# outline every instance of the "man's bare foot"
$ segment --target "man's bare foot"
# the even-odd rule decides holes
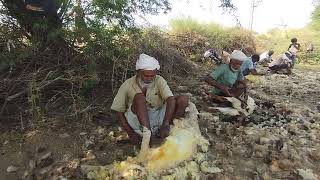
[[[137,145],[141,144],[142,138],[141,136],[134,132],[129,134],[128,135],[132,144]]]
[[[160,137],[154,136],[152,136],[150,142],[150,146],[153,147],[159,146],[163,143],[165,139]]]

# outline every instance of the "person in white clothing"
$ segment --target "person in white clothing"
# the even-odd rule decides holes
[[[260,59],[258,63],[261,64],[266,64],[272,62],[272,56],[274,53],[274,51],[272,50],[268,50],[266,51],[261,54],[260,55]]]
[[[275,60],[274,60],[268,65],[270,70],[276,73],[281,70],[287,70],[287,74],[290,75],[291,73],[292,65],[292,61],[294,56],[291,52],[287,51],[281,55]]]

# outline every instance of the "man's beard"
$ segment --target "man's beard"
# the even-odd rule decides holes
[[[153,81],[154,80],[143,80],[140,76],[139,81],[139,82],[142,88],[148,87]]]
[[[239,69],[235,69],[231,66],[233,65],[230,65],[230,69],[235,72],[239,71]]]

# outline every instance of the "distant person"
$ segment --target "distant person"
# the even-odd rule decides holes
[[[222,62],[222,61],[219,57],[219,56],[215,50],[211,49],[210,49],[206,51],[203,56],[206,58],[210,58],[215,64],[221,64]]]
[[[292,61],[294,57],[294,56],[289,50],[281,55],[275,60],[272,61],[269,65],[269,69],[273,72],[277,73],[282,70],[286,70],[288,72],[286,72],[289,76],[291,73],[292,65]]]
[[[291,41],[291,43],[288,48],[288,51],[293,55],[292,60],[292,67],[294,67],[297,53],[300,49],[301,45],[297,42],[297,38],[292,38]]]
[[[274,51],[272,50],[268,50],[266,51],[261,54],[260,55],[259,64],[260,64],[264,65],[269,63],[272,62],[272,56],[274,53]]]
[[[210,93],[209,94],[211,100],[218,103],[224,103],[226,99],[222,97],[224,96],[231,97],[238,97],[242,95],[242,94],[246,92],[246,84],[240,68],[242,64],[247,58],[247,56],[242,52],[238,50],[234,50],[231,54],[230,57],[231,59],[229,64],[223,64],[221,65],[207,76],[205,80],[208,84],[214,87]]]
[[[309,42],[307,48],[307,53],[310,53],[314,51],[314,44],[311,42]]]
[[[252,56],[245,59],[241,66],[241,71],[244,77],[245,76],[246,76],[250,74],[255,75],[263,75],[262,73],[258,73],[256,69],[256,63],[259,61],[260,57],[259,55],[256,54],[252,55]]]
[[[230,61],[230,55],[229,53],[225,51],[221,51],[221,52],[211,49],[210,49],[206,51],[203,56],[206,58],[210,58],[215,64],[219,64],[223,63],[228,64]]]

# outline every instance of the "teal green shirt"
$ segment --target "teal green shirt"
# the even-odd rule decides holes
[[[241,70],[233,71],[229,66],[229,64],[223,64],[220,66],[211,73],[210,75],[217,83],[225,85],[231,88],[235,83],[238,80],[243,80],[244,78],[241,72]],[[219,94],[222,92],[214,87],[213,92],[215,94]]]

